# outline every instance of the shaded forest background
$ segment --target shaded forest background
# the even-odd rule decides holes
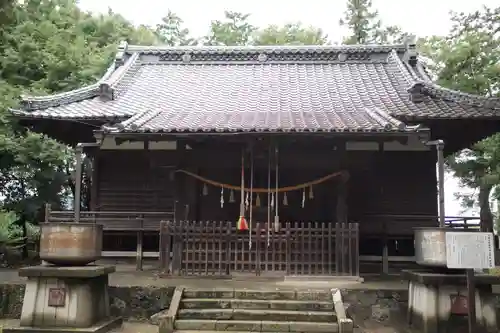
[[[74,193],[72,149],[42,135],[30,132],[20,127],[9,115],[8,108],[16,105],[22,94],[42,95],[71,90],[94,82],[101,77],[112,60],[119,42],[125,40],[132,44],[147,45],[218,45],[327,44],[332,43],[321,29],[295,22],[280,26],[257,27],[250,24],[250,14],[226,11],[223,19],[212,21],[205,36],[193,36],[176,14],[169,11],[156,26],[134,25],[128,20],[110,9],[105,15],[82,11],[75,0],[3,0],[0,6],[0,255],[13,247],[26,248],[23,244],[29,239],[36,239],[38,235],[36,224],[43,214],[43,203],[50,203],[57,208],[66,206]],[[500,96],[500,8],[486,8],[472,13],[450,13],[453,27],[447,36],[417,36],[419,49],[439,83],[446,87],[484,96]],[[495,135],[448,159],[448,168],[464,185],[476,191],[473,195],[459,198],[466,207],[479,206],[483,225],[493,225],[494,218],[490,208],[490,199],[500,198],[500,135]],[[408,36],[400,27],[384,25],[369,0],[347,0],[343,19],[338,24],[348,28],[349,33],[339,44],[402,43]],[[82,192],[85,206],[89,191],[84,185]]]

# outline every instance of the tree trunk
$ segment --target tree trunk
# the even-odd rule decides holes
[[[478,198],[480,210],[480,228],[482,232],[493,232],[493,215],[490,208],[490,204],[489,199],[491,191],[493,187],[491,186],[485,186],[480,188]]]

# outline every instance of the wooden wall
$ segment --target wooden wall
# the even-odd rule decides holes
[[[173,168],[169,166],[169,157],[158,154],[151,154],[146,151],[139,151],[101,151],[97,158],[96,187],[97,198],[94,202],[94,210],[117,211],[172,211],[174,202],[174,183],[171,174]]]
[[[380,233],[385,229],[390,234],[411,234],[415,224],[379,215],[437,215],[437,187],[435,163],[435,154],[431,152],[400,152],[348,151],[341,157],[333,153],[319,155],[317,159],[305,157],[298,151],[287,157],[283,156],[280,166],[280,186],[294,185],[308,181],[342,169],[350,172],[348,205],[349,209],[349,220],[360,222],[361,233]],[[239,158],[230,154],[202,154],[192,151],[181,154],[177,151],[133,151],[101,151],[97,160],[97,198],[94,202],[96,210],[140,211],[172,211],[174,206],[174,196],[177,192],[178,207],[189,205],[188,218],[203,220],[235,220],[239,211],[239,192],[234,192],[235,202],[229,203],[230,192],[226,190],[224,207],[220,208],[220,188],[208,186],[208,195],[202,195],[203,184],[193,178],[176,173],[177,185],[171,172],[180,167],[214,180],[239,186],[240,176]],[[283,206],[283,195],[279,199],[281,220],[335,221],[336,183],[335,179],[313,187],[314,199],[306,200],[305,207],[301,207],[302,191],[288,193],[288,206]],[[255,187],[267,187],[267,161],[256,162]],[[266,217],[267,195],[261,195],[261,216]],[[421,221],[425,225],[432,225],[433,221]],[[255,212],[257,220],[260,212]],[[307,168],[304,161],[309,161]]]

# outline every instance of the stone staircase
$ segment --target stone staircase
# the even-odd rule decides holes
[[[220,331],[243,332],[268,332],[347,333],[353,332],[353,321],[347,318],[339,291],[335,289],[328,292],[308,291],[276,290],[216,289],[212,290],[192,289],[185,289],[178,287],[175,291],[169,309],[157,315],[160,333],[192,333],[201,331],[209,333],[215,333]]]

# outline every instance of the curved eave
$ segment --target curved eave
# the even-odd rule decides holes
[[[428,140],[430,137],[430,132],[427,128],[416,131],[408,131],[358,130],[334,131],[288,130],[249,130],[245,131],[241,130],[225,131],[221,130],[187,131],[176,130],[170,131],[110,131],[106,129],[97,130],[94,132],[96,136],[103,137],[110,136],[108,137],[120,138],[124,140],[155,140],[155,138],[164,137],[194,138],[199,137],[221,137],[254,136],[291,136],[298,135],[306,137],[323,137],[354,138],[361,140],[371,140],[375,139],[392,141],[415,136],[422,140]]]
[[[491,111],[498,112],[498,116],[500,117],[500,98],[496,97],[488,97],[462,92],[455,90],[446,88],[436,83],[432,80],[423,64],[421,62],[417,62],[415,66],[407,66],[415,80],[409,90],[420,90],[421,92],[434,98],[442,99],[442,100],[486,109]]]
[[[72,122],[91,121],[104,122],[102,123],[111,122],[120,122],[125,121],[130,117],[126,116],[85,116],[73,117],[55,116],[35,114],[26,111],[15,109],[9,109],[9,111],[16,119],[23,120],[31,120],[35,121],[40,120],[46,120],[63,121]]]
[[[115,59],[104,75],[95,83],[75,90],[46,96],[21,96],[22,111],[37,111],[69,104],[100,96],[104,97],[107,100],[112,100],[116,97],[114,93],[117,86],[121,84],[124,78],[132,67],[138,63],[139,57],[139,53],[134,53],[122,64],[122,57]]]

